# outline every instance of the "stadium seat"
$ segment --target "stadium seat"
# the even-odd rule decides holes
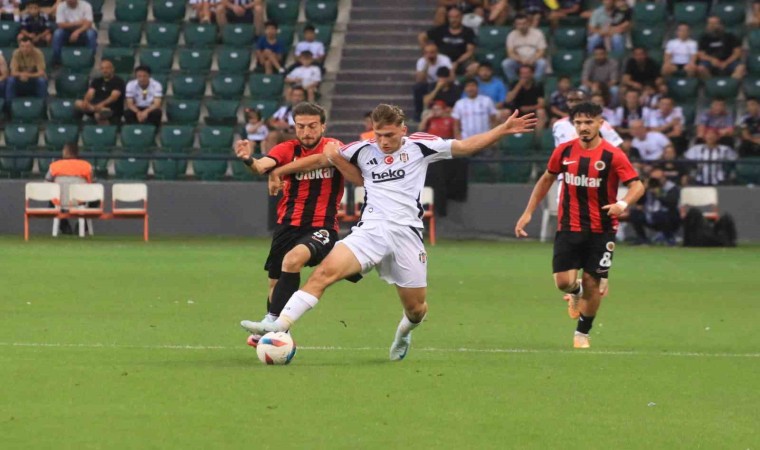
[[[750,184],[755,185],[760,184],[760,158],[744,157],[740,158],[736,168],[737,181],[742,184]]]
[[[147,20],[148,6],[148,2],[144,0],[116,0],[115,8],[114,8],[116,20],[126,22],[144,22]]]
[[[542,133],[538,150],[541,154],[550,155],[553,151],[555,147],[554,142],[554,137],[551,128],[547,128],[542,131]]]
[[[61,55],[61,59],[63,68],[68,71],[89,74],[92,70],[94,62],[94,53],[91,49],[84,47],[63,47]]]
[[[256,177],[250,169],[241,161],[233,161],[231,164],[232,172],[232,176],[234,180],[243,181],[248,181],[256,179]]]
[[[527,183],[530,179],[532,168],[532,163],[526,162],[509,162],[507,163],[500,163],[501,171],[499,179],[500,182],[513,183]]]
[[[89,86],[89,79],[88,75],[80,73],[69,73],[60,75],[55,79],[56,93],[57,97],[70,98],[82,98]]]
[[[502,26],[481,26],[478,30],[478,48],[493,50],[505,49],[507,36],[511,30],[510,27]]]
[[[584,54],[583,50],[557,50],[552,56],[552,65],[555,75],[567,75],[571,76],[580,74],[584,61]]]
[[[129,48],[105,47],[102,52],[102,59],[107,59],[112,62],[117,73],[124,72],[132,72],[135,65],[135,52],[133,49]]]
[[[682,116],[683,114],[685,124],[695,124],[696,112],[697,109],[696,104],[696,99],[692,99],[691,101],[679,101],[679,105],[682,111]]]
[[[139,158],[115,158],[114,162],[115,178],[122,180],[143,180],[147,178],[149,165],[151,160]],[[130,149],[131,151],[135,149]]]
[[[130,152],[138,152],[143,153],[152,150],[155,146],[155,141],[156,127],[152,125],[138,124],[127,124],[122,126],[121,133],[121,147],[128,148]]]
[[[749,32],[748,36],[748,40],[750,51],[756,51],[760,50],[760,28],[755,28]]]
[[[251,48],[253,46],[255,33],[253,25],[247,24],[227,24],[222,30],[222,40],[223,44],[231,46]]]
[[[677,101],[696,100],[699,80],[695,78],[679,78],[673,77],[667,81],[669,94]]]
[[[148,23],[146,26],[146,37],[147,43],[150,48],[159,47],[164,47],[169,48],[174,47],[178,44],[180,32],[180,28],[179,24],[169,23]]]
[[[124,218],[143,219],[143,239],[147,242],[149,238],[148,203],[148,189],[146,184],[142,183],[115,183],[112,188],[112,214],[113,218]],[[119,175],[117,166],[117,177]]]
[[[87,2],[91,5],[93,13],[93,17],[95,24],[99,24],[102,19],[103,15],[102,10],[105,0],[90,0]]]
[[[211,126],[207,125],[201,127],[199,131],[199,143],[203,153],[216,152],[216,149],[226,149],[223,151],[231,151],[234,133],[234,128],[230,126]]]
[[[120,22],[114,22],[110,24],[108,31],[109,41],[109,45],[120,47],[136,47],[140,45],[142,33],[142,23]]]
[[[308,22],[315,24],[334,24],[337,18],[338,12],[338,3],[334,1],[314,0],[306,0],[305,7],[305,15]]]
[[[745,77],[742,83],[742,87],[745,97],[751,97],[760,98],[760,77],[754,76],[756,77]]]
[[[293,44],[294,40],[294,31],[295,29],[293,25],[279,25],[277,37],[286,51],[289,51]]]
[[[50,98],[48,101],[50,121],[56,123],[74,123],[78,122],[77,114],[74,105],[74,100],[62,98]]]
[[[20,157],[19,153],[26,153],[27,149],[12,150],[12,149],[0,147],[0,174],[12,177],[22,177],[27,175],[32,171],[34,163],[34,158],[30,157]]]
[[[26,150],[32,147],[36,147],[38,143],[38,138],[39,128],[36,124],[22,123],[14,123],[5,125],[5,142],[6,146],[20,150]]]
[[[22,123],[37,122],[45,118],[45,99],[34,97],[15,98],[11,104],[11,116],[13,121]]]
[[[169,98],[166,102],[166,111],[168,120],[170,123],[179,124],[197,123],[200,115],[201,101],[196,100]]]
[[[281,75],[271,75],[257,74],[253,73],[249,79],[249,85],[251,97],[258,100],[278,100],[281,98],[284,85],[284,77]]]
[[[14,46],[17,44],[16,37],[18,34],[20,29],[20,25],[18,22],[8,21],[2,21],[0,24],[0,47]],[[10,64],[10,58],[6,57],[6,58]]]
[[[506,57],[506,52],[505,48],[497,49],[477,48],[475,55],[476,60],[481,63],[485,62],[489,62],[492,66],[494,70],[494,73],[500,75],[498,76],[503,76],[503,72],[501,64]]]
[[[226,99],[241,98],[245,87],[245,79],[244,75],[228,74],[220,73],[212,78],[211,83],[212,92],[215,97]]]
[[[219,125],[226,124],[230,124],[234,125],[237,121],[237,112],[239,104],[239,100],[235,99],[230,100],[224,99],[213,99],[205,102],[205,104],[208,114],[205,119],[207,124]]]
[[[637,2],[633,8],[633,15],[634,29],[640,25],[664,25],[667,18],[666,6],[664,3],[646,2]]]
[[[317,41],[322,42],[327,50],[331,43],[332,34],[333,30],[333,25],[329,24],[322,24],[318,25],[313,25],[315,28],[315,36]],[[299,41],[303,40],[303,29],[306,24],[303,24],[298,27],[298,37]]]
[[[708,8],[708,3],[704,2],[676,2],[674,6],[674,19],[676,23],[699,24],[704,23],[707,16]]]
[[[735,99],[739,91],[739,81],[730,77],[714,77],[705,81],[705,95],[710,98],[720,97],[726,99]]]
[[[509,155],[527,155],[533,152],[534,148],[534,133],[521,133],[517,134],[508,135],[506,139],[502,139],[500,143],[500,148],[507,151]]]
[[[574,50],[572,49],[584,49],[586,45],[586,30],[582,27],[559,27],[554,33],[554,43],[557,48]]]
[[[82,129],[81,135],[84,146],[92,148],[96,152],[108,151],[116,145],[117,133],[117,127],[113,125],[85,125]]]
[[[224,178],[228,165],[228,161],[224,160],[197,160],[193,160],[193,170],[197,178],[201,180],[219,180]]]
[[[279,102],[272,100],[254,100],[247,102],[246,107],[260,111],[262,118],[265,120],[271,117],[274,112],[279,108]]]
[[[57,125],[48,125],[45,130],[44,135],[45,145],[52,147],[53,150],[57,151],[61,150],[64,145],[70,143],[77,143],[79,138],[79,127],[75,124],[59,124]]]
[[[184,33],[185,45],[191,47],[211,46],[215,44],[217,29],[216,25],[212,24],[185,24]]]
[[[266,2],[267,19],[274,21],[280,25],[291,25],[295,24],[298,18],[300,0],[271,0]]]
[[[172,81],[173,93],[175,97],[190,99],[203,97],[206,89],[205,77],[201,75],[187,74],[176,74],[171,79]]]
[[[167,73],[171,72],[174,56],[172,48],[144,48],[140,50],[139,55],[140,64],[150,67],[153,73]]]
[[[251,52],[249,48],[231,47],[221,47],[217,49],[217,60],[219,71],[222,73],[233,74],[243,74],[248,72],[251,62]]]
[[[709,14],[718,16],[721,20],[724,27],[730,31],[737,34],[737,28],[741,27],[745,21],[746,6],[744,2],[726,1],[721,0],[720,2],[716,2]]]
[[[48,74],[52,73],[54,67],[53,60],[53,49],[50,47],[37,47],[43,54],[44,59],[46,64],[46,73]]]
[[[181,0],[172,0],[168,1],[152,1],[152,10],[155,20],[162,22],[181,22],[184,18],[186,14],[186,10],[185,1]]]
[[[754,51],[747,55],[747,60],[746,64],[748,72],[752,75],[760,75],[760,51]]]
[[[631,34],[632,43],[634,47],[642,47],[648,49],[658,49],[662,47],[665,31],[663,26],[640,26],[632,29]]]
[[[163,152],[176,153],[182,152],[193,147],[195,136],[195,130],[193,125],[163,125],[160,130],[159,136]]]
[[[154,178],[161,180],[176,180],[181,175],[185,175],[187,168],[187,160],[183,159],[163,158],[157,158],[153,160]]]
[[[179,50],[178,58],[179,66],[181,71],[195,73],[208,72],[211,67],[213,56],[213,52],[211,49],[191,48],[185,48]]]

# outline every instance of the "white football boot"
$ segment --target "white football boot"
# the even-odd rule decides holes
[[[397,335],[394,340],[390,348],[390,361],[400,361],[404,359],[407,354],[410,347],[411,341],[411,332],[405,336],[401,337]]]

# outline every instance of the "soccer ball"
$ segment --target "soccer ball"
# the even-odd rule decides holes
[[[284,365],[290,363],[296,352],[296,345],[289,333],[281,332],[270,332],[261,337],[256,348],[257,354],[260,361],[268,365]]]

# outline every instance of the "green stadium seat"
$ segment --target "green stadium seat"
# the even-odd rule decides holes
[[[137,152],[135,151],[145,152],[155,147],[155,143],[156,127],[152,125],[138,124],[128,124],[122,126],[121,133],[121,147],[128,148],[130,152]]]
[[[165,73],[152,73],[150,77],[161,85],[165,96],[168,88],[169,78],[169,74]],[[126,77],[128,78],[122,78],[126,80],[127,80],[131,77]]]
[[[16,46],[17,42],[16,37],[18,35],[20,28],[20,24],[16,22],[10,21],[2,21],[0,24],[0,47]],[[5,58],[8,59],[9,64],[10,62],[10,58]]]
[[[699,80],[695,78],[678,78],[674,77],[667,81],[669,94],[677,101],[685,101],[697,99],[697,93],[699,82]]]
[[[153,160],[154,178],[161,180],[176,180],[180,175],[184,176],[187,168],[187,160],[182,159],[162,158],[157,158]]]
[[[46,66],[46,73],[48,74],[52,73],[54,67],[53,62],[53,49],[50,47],[37,47],[43,54]],[[10,63],[10,59],[6,62]]]
[[[222,41],[224,45],[250,48],[254,43],[254,38],[255,34],[253,25],[247,24],[227,24],[222,30]]]
[[[149,48],[160,47],[169,48],[177,46],[179,40],[180,30],[180,25],[172,23],[148,23],[146,26],[146,40]]]
[[[745,19],[746,6],[745,2],[724,1],[722,0],[712,7],[710,14],[718,16],[721,20],[724,27],[732,32],[736,33],[736,28],[743,26]]]
[[[109,45],[120,47],[136,47],[140,45],[142,33],[142,23],[120,22],[114,22],[110,24],[108,31],[109,41]]]
[[[116,0],[115,9],[115,16],[117,21],[130,22],[144,22],[147,20],[148,6],[148,2],[144,0]]]
[[[485,49],[477,48],[475,55],[476,60],[481,63],[487,62],[491,64],[496,74],[503,76],[501,65],[502,61],[506,58],[506,52],[505,48],[497,49]]]
[[[105,0],[90,0],[87,2],[91,5],[93,13],[93,18],[96,24],[99,24],[102,19],[103,14],[102,10]]]
[[[50,157],[37,157],[38,171],[41,174],[46,174],[48,171],[51,163],[55,161],[55,159]],[[40,148],[40,150],[45,151],[54,151],[50,148]]]
[[[184,29],[184,37],[186,46],[192,47],[213,46],[215,43],[217,32],[217,27],[213,24],[187,24]]]
[[[200,114],[201,102],[200,100],[168,98],[166,102],[166,110],[168,121],[175,124],[186,124],[190,123],[194,124],[198,122]]]
[[[96,152],[108,151],[116,145],[117,135],[117,127],[113,125],[85,125],[82,129],[81,135],[84,146],[89,147]]]
[[[107,47],[103,49],[101,59],[109,59],[113,64],[117,73],[122,72],[131,72],[135,65],[135,51],[130,48]]]
[[[708,10],[708,2],[676,2],[674,6],[674,21],[677,23],[698,24],[704,23],[706,19]]]
[[[583,50],[557,50],[552,56],[552,65],[555,75],[568,75],[570,76],[580,74],[584,61],[584,54]]]
[[[160,130],[159,135],[161,146],[164,152],[176,153],[184,151],[193,147],[195,136],[195,129],[193,125],[163,125]]]
[[[305,15],[308,22],[315,24],[334,24],[337,18],[338,12],[338,3],[334,1],[314,0],[306,0],[305,7]]]
[[[249,79],[249,86],[251,97],[258,100],[279,100],[282,96],[284,84],[284,76],[280,75],[271,75],[257,74],[253,73]]]
[[[115,178],[122,180],[143,180],[147,178],[150,161],[148,159],[128,158],[115,158],[114,162]]]
[[[746,65],[748,72],[752,75],[760,75],[760,51],[754,51],[747,55],[747,60]]]
[[[79,121],[74,105],[75,100],[62,98],[50,98],[48,101],[50,121],[56,123],[75,123]]]
[[[748,40],[750,51],[756,51],[760,50],[760,28],[755,28],[749,32],[748,36]]]
[[[760,77],[754,76],[756,77],[745,77],[742,83],[742,87],[745,97],[751,97],[760,98]]]
[[[558,27],[554,33],[554,43],[557,48],[564,49],[584,49],[586,46],[586,30],[582,27]]]
[[[739,81],[730,77],[714,77],[705,81],[705,95],[710,98],[720,97],[726,99],[735,99],[739,91]]]
[[[179,51],[178,59],[180,70],[193,73],[208,72],[211,67],[213,56],[213,52],[211,49],[191,48],[184,48]]]
[[[546,155],[550,155],[553,151],[555,147],[554,142],[554,137],[551,128],[545,128],[542,132],[538,151],[542,154]]]
[[[231,164],[232,172],[232,176],[234,180],[243,181],[248,181],[257,179],[255,174],[241,161],[233,161]]]
[[[11,148],[4,148],[0,147],[0,171],[5,175],[9,175],[12,177],[18,177],[30,173],[33,167],[34,158],[28,157],[11,157],[15,152],[16,154],[27,151],[27,149],[21,149],[15,150]]]
[[[274,21],[280,25],[292,25],[296,23],[298,18],[300,0],[271,0],[266,2],[267,19]]]
[[[201,75],[187,74],[178,74],[171,77],[174,96],[188,99],[199,98],[203,98],[206,88],[205,77]]]
[[[45,144],[56,151],[60,150],[65,144],[72,143],[77,143],[79,138],[79,127],[75,124],[58,124],[56,125],[48,125],[45,130],[44,135]]]
[[[167,0],[165,1],[152,1],[152,8],[154,19],[160,22],[179,22],[184,19],[186,12],[185,0]]]
[[[522,133],[518,134],[508,135],[506,139],[502,139],[500,143],[500,148],[506,151],[509,156],[517,155],[527,155],[533,152],[535,146],[534,141],[535,137],[535,133]]]
[[[682,111],[684,118],[684,124],[694,124],[696,116],[696,99],[692,99],[690,100],[680,101],[678,104]]]
[[[497,50],[506,48],[506,39],[511,29],[510,27],[502,26],[481,26],[478,30],[478,47],[484,49]]]
[[[219,71],[223,73],[236,74],[243,74],[248,72],[251,64],[251,52],[249,48],[231,47],[219,47],[217,50],[217,60]]]
[[[664,25],[667,19],[666,5],[664,3],[644,2],[637,2],[633,8],[633,15],[634,29],[640,25]]]
[[[230,126],[213,126],[207,125],[201,127],[199,131],[199,143],[201,148],[204,153],[208,153],[210,149],[226,149],[226,151],[231,151],[234,133],[234,128]]]
[[[63,68],[68,71],[77,72],[88,74],[91,72],[94,64],[94,53],[91,49],[84,47],[63,47],[61,55],[61,60]]]
[[[57,97],[70,98],[81,98],[87,91],[89,84],[89,79],[88,75],[80,73],[70,73],[66,74],[61,74],[55,79],[56,93]]]
[[[5,145],[20,150],[26,150],[37,146],[38,140],[39,127],[35,124],[23,123],[13,123],[5,125]]]
[[[501,174],[499,181],[509,183],[527,183],[530,179],[532,168],[532,163],[526,162],[509,162],[505,163],[501,163]]]
[[[196,177],[201,180],[218,180],[223,179],[227,170],[228,164],[227,160],[193,160],[193,169]]]
[[[278,29],[277,38],[282,44],[284,49],[287,51],[292,47],[294,40],[294,31],[295,29],[293,25],[280,25]]]
[[[205,119],[207,124],[219,125],[228,124],[235,124],[237,121],[237,112],[239,104],[239,100],[214,99],[206,101],[205,104],[208,114]]]
[[[262,118],[266,120],[266,119],[270,118],[279,107],[279,103],[274,100],[251,100],[246,103],[246,107],[260,111]]]
[[[312,24],[315,29],[315,34],[316,40],[323,43],[326,49],[328,49],[331,43],[333,28],[333,24]],[[303,29],[306,24],[303,24],[298,27],[298,32],[297,32],[299,41],[303,40]]]
[[[634,47],[642,47],[646,49],[660,49],[662,46],[665,33],[665,28],[662,26],[640,26],[632,29],[631,34],[632,43]],[[650,54],[661,54],[662,52],[651,51]]]
[[[173,48],[144,48],[140,50],[139,55],[140,64],[151,68],[152,73],[167,73],[171,72],[174,56],[174,52]]]
[[[211,79],[212,94],[216,97],[226,99],[241,98],[245,87],[245,79],[244,75],[219,73]]]
[[[746,157],[740,158],[736,168],[737,181],[742,184],[751,184],[755,185],[760,184],[760,158]]]
[[[11,103],[11,116],[13,121],[19,123],[37,122],[45,118],[45,99],[34,97],[26,97],[22,98],[15,98]]]

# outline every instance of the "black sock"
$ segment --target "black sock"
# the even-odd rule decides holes
[[[584,334],[588,334],[592,326],[595,316],[585,316],[581,313],[577,326],[576,331]]]
[[[272,295],[271,302],[269,306],[269,314],[276,316],[280,316],[279,315],[292,295],[299,289],[300,283],[300,272],[292,273],[282,272],[280,277],[273,290]]]
[[[573,295],[577,295],[581,292],[582,286],[581,282],[580,284],[579,282],[578,285],[576,289],[570,292],[569,293]]]
[[[271,299],[268,297],[267,296],[266,303],[266,309],[267,313],[269,313],[271,306]]]

